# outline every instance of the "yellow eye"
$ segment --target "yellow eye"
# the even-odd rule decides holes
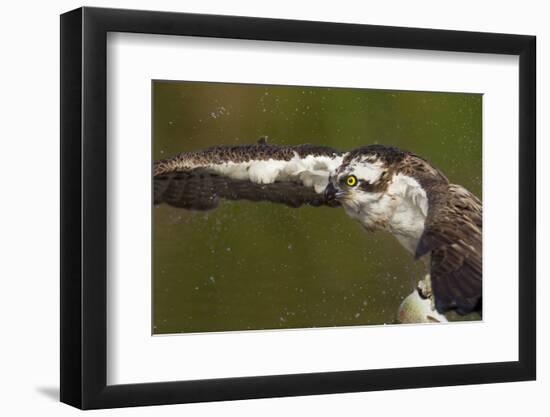
[[[346,179],[346,184],[351,187],[355,186],[357,183],[357,178],[353,175],[349,175]]]

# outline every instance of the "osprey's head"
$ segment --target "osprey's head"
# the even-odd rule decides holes
[[[408,153],[392,148],[379,145],[371,145],[354,150],[347,155],[340,166],[331,177],[325,193],[328,200],[336,199],[348,210],[357,212],[364,211],[383,196],[392,180],[394,175],[398,171],[398,167]]]

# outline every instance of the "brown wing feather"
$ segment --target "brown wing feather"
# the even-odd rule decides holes
[[[177,207],[196,210],[209,210],[217,207],[221,199],[232,200],[245,200],[259,202],[261,201],[284,204],[291,207],[298,207],[304,205],[318,206],[325,205],[333,207],[339,205],[333,201],[328,201],[323,194],[317,194],[313,189],[305,187],[299,183],[289,182],[277,182],[270,184],[256,184],[246,180],[237,180],[222,176],[209,173],[201,168],[185,172],[178,172],[156,176],[154,180],[155,191],[154,200],[155,204],[165,203]]]
[[[436,187],[429,192],[430,208],[426,219],[424,232],[419,242],[416,252],[418,258],[431,253],[431,284],[437,310],[441,313],[455,308],[459,314],[466,314],[473,311],[481,311],[482,289],[482,206],[480,200],[462,187],[452,184],[442,184],[440,190]]]
[[[305,157],[309,155],[335,157],[341,155],[332,148],[309,145],[303,145],[292,147],[280,147],[263,142],[253,145],[231,146],[218,146],[201,151],[184,153],[168,159],[156,162],[154,169],[154,204],[164,203],[177,207],[195,210],[209,210],[215,208],[222,199],[233,200],[263,201],[284,204],[291,207],[298,207],[302,205],[320,206],[325,205],[333,207],[338,206],[337,202],[327,200],[323,193],[316,193],[313,188],[304,186],[300,181],[288,179],[267,184],[254,183],[248,179],[235,179],[217,172],[212,172],[212,166],[229,162],[238,163],[250,161],[290,161],[294,156]]]
[[[338,151],[329,147],[306,144],[295,146],[279,146],[270,144],[260,141],[259,143],[246,145],[219,145],[204,150],[191,152],[183,152],[173,157],[155,162],[154,167],[154,176],[179,171],[187,171],[194,168],[206,168],[213,165],[229,162],[238,163],[253,160],[269,160],[290,161],[296,154],[301,157],[312,156],[323,156],[334,157],[342,154]]]

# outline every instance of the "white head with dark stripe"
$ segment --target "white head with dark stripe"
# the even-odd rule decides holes
[[[327,199],[334,199],[340,202],[350,216],[358,220],[368,231],[385,230],[393,232],[409,251],[414,251],[414,247],[422,232],[428,205],[425,191],[415,176],[410,173],[416,168],[410,164],[418,161],[420,166],[427,163],[407,152],[401,151],[395,148],[378,145],[371,145],[354,150],[345,157],[341,165],[331,177],[325,193]],[[399,237],[406,236],[406,242]]]
[[[404,159],[405,153],[396,149],[378,145],[372,145],[360,148],[348,153],[331,179],[326,191],[327,198],[334,198],[341,202],[344,206],[348,205],[357,210],[363,205],[378,201],[387,190],[399,165]]]

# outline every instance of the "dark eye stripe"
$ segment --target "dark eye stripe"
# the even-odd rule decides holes
[[[365,191],[373,191],[374,189],[374,188],[373,184],[372,184],[367,181],[361,181],[359,188]]]

